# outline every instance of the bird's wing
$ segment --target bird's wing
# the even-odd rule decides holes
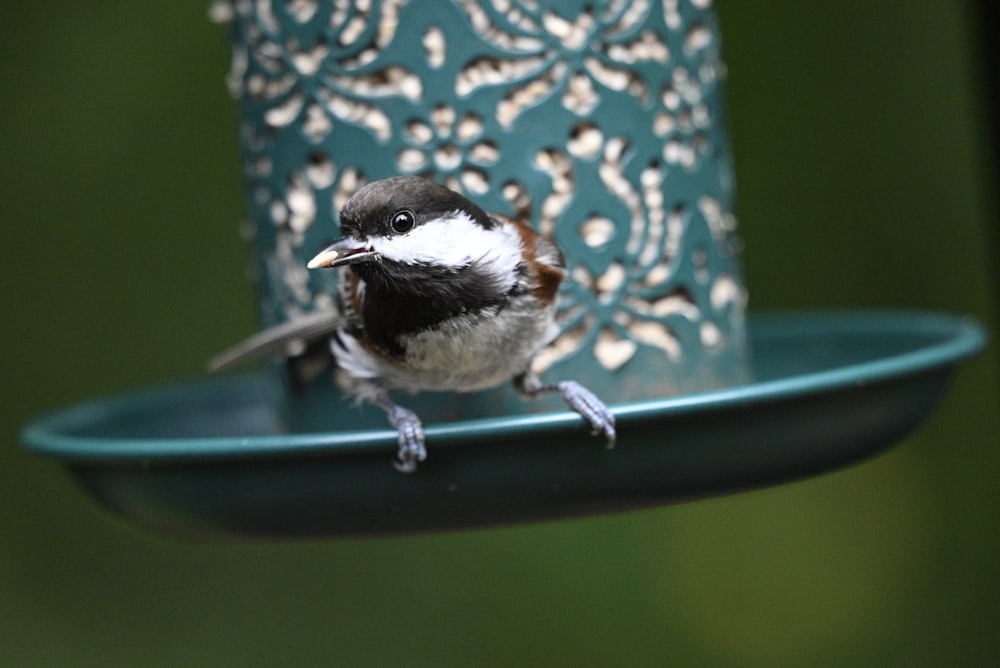
[[[209,362],[209,370],[214,372],[230,368],[251,360],[272,355],[287,355],[289,351],[322,337],[331,334],[340,327],[343,321],[343,316],[335,310],[327,309],[307,314],[276,326],[261,331],[214,356]]]

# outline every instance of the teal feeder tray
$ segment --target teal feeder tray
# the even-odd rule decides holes
[[[412,476],[391,467],[397,439],[380,410],[354,408],[333,390],[328,360],[303,350],[253,373],[218,376],[86,403],[41,418],[22,432],[28,448],[60,459],[100,504],[142,525],[178,535],[211,539],[286,538],[423,532],[568,517],[669,503],[787,481],[847,464],[894,443],[920,422],[941,395],[956,364],[983,348],[985,337],[978,325],[952,316],[904,312],[814,313],[745,317],[746,297],[737,256],[729,150],[722,120],[722,69],[715,15],[707,2],[442,2],[216,2],[212,16],[231,27],[234,47],[230,86],[241,103],[244,176],[262,325],[271,327],[333,306],[336,276],[304,267],[315,252],[336,235],[337,211],[363,183],[401,173],[439,180],[492,211],[528,219],[566,252],[569,274],[560,295],[559,336],[535,361],[544,377],[579,380],[607,401],[618,420],[619,446],[608,452],[558,400],[527,403],[505,388],[464,395],[423,395],[404,402],[424,420],[430,456]]]

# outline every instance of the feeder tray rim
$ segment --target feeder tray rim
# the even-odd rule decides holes
[[[31,451],[64,459],[69,463],[192,462],[208,459],[246,459],[303,455],[340,455],[374,450],[390,452],[395,449],[396,433],[389,429],[263,434],[241,436],[120,438],[114,436],[80,435],[81,426],[105,423],[112,433],[115,417],[125,411],[148,411],[173,406],[198,394],[224,393],[229,399],[281,390],[273,375],[257,371],[177,382],[85,401],[40,417],[22,430],[21,440]],[[914,334],[938,337],[935,343],[865,361],[695,393],[620,403],[608,402],[624,435],[630,424],[743,405],[748,406],[834,390],[855,388],[955,364],[979,352],[987,344],[984,330],[971,318],[930,312],[894,311],[827,311],[790,314],[752,314],[748,319],[748,331],[759,338],[774,337],[792,328],[801,335],[816,337],[865,333],[899,338]],[[501,436],[509,438],[528,433],[536,437],[543,433],[579,430],[581,440],[587,438],[577,415],[567,410],[531,413],[425,425],[427,438],[433,448],[466,444],[471,446]]]

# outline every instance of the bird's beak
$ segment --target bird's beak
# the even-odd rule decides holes
[[[307,269],[331,268],[367,262],[375,261],[379,259],[378,253],[365,247],[357,240],[349,237],[345,237],[330,245],[321,251],[307,263]]]

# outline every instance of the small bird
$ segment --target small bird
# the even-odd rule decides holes
[[[517,393],[530,398],[546,393],[559,393],[613,449],[616,442],[615,418],[602,401],[572,379],[545,385],[531,369],[532,358],[558,334],[555,319],[557,291],[567,272],[561,250],[523,222],[498,214],[488,214],[467,198],[435,182],[411,175],[376,180],[360,188],[346,203],[340,213],[341,238],[319,252],[307,265],[310,269],[346,268],[338,287],[338,308],[318,312],[263,331],[217,356],[209,364],[215,370],[230,367],[249,358],[284,352],[293,342],[303,346],[324,339],[336,365],[335,380],[342,390],[358,399],[381,407],[398,433],[398,470],[411,474],[427,456],[423,426],[417,414],[393,401],[389,392],[473,392],[511,381]]]

